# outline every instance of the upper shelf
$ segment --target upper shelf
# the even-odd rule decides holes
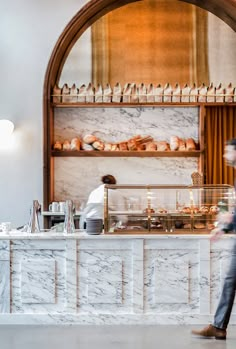
[[[192,103],[194,102],[178,102],[180,103],[174,102],[163,102],[157,103],[159,102],[151,103],[123,103],[125,102],[115,103],[111,102],[107,103],[95,103],[97,102],[89,103],[80,103],[76,102],[78,103],[52,103],[52,106],[56,108],[91,108],[102,107],[107,108],[118,107],[122,108],[123,107],[148,107],[157,106],[170,107],[177,106],[181,107],[198,106],[223,106],[225,105],[236,106],[236,102],[198,102]]]
[[[195,150],[197,151],[52,151],[52,156],[57,157],[198,157],[204,152],[200,150]]]

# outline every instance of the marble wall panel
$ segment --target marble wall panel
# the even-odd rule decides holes
[[[92,133],[103,140],[109,142],[115,142],[125,140],[137,134],[146,135],[150,135],[157,140],[165,140],[169,142],[171,136],[176,135],[182,138],[193,137],[197,142],[199,138],[199,119],[198,115],[199,111],[197,107],[182,107],[160,107],[90,108],[56,108],[55,115],[55,139],[62,141],[66,139],[71,139],[76,136],[82,136]],[[75,202],[78,210],[82,202],[86,201],[91,190],[100,184],[100,178],[105,174],[113,174],[117,179],[119,184],[191,184],[191,173],[198,170],[198,158],[133,158],[127,157],[103,158],[105,157],[93,158],[88,158],[55,158],[54,184],[54,200],[61,201],[70,198]]]
[[[87,292],[87,303],[94,304],[122,304],[122,258],[114,258],[112,256],[102,261],[97,258],[91,258],[87,260],[88,285]]]
[[[82,137],[86,134],[94,134],[99,138],[107,142],[117,142],[128,139],[136,134],[146,135],[150,135],[157,140],[164,140],[168,141],[172,135],[176,135],[182,138],[186,138],[193,137],[197,142],[199,138],[198,129],[199,122],[198,115],[199,112],[198,107],[187,107],[182,106],[178,107],[126,107],[114,108],[110,107],[106,108],[58,108],[55,110],[54,129],[55,140],[61,140],[70,139],[76,136]]]
[[[97,158],[79,158],[62,157],[60,158],[55,158],[55,189],[54,200],[59,201],[63,201],[70,198],[75,202],[78,209],[82,202],[86,202],[91,191],[101,184],[100,179],[104,174],[112,174],[116,177],[119,184],[191,184],[191,173],[198,169],[198,158],[124,158],[126,157],[109,158],[101,157]]]
[[[93,244],[93,249],[82,250],[78,251],[78,313],[90,313],[99,312],[112,314],[113,312],[122,313],[128,313],[132,312],[133,302],[133,284],[132,261],[132,253],[129,249],[120,250],[116,249],[116,244],[113,244],[113,249],[106,249],[106,243],[104,242],[104,248],[98,249],[100,248],[95,249],[95,244]]]
[[[26,303],[33,304],[31,303],[40,304],[44,304],[55,303],[55,260],[49,260],[37,259],[35,260],[29,259],[21,261],[21,299],[22,303]]]
[[[5,313],[10,312],[10,306],[9,308],[10,302],[10,261],[4,260],[0,260],[0,313]]]
[[[168,260],[168,264],[164,259],[156,259],[154,262],[154,278],[155,296],[154,300],[155,304],[174,304],[178,303],[183,304],[187,304],[189,297],[189,283],[188,285],[189,266],[188,262],[180,260],[179,261],[173,260],[175,261]],[[167,290],[167,284],[168,286],[168,293]]]
[[[55,313],[62,312],[66,305],[66,281],[65,277],[66,263],[66,255],[65,250],[57,250],[47,249],[46,243],[44,243],[44,250],[37,249],[37,244],[34,244],[36,249],[21,249],[17,250],[15,245],[12,251],[11,274],[11,309],[12,313],[37,313],[46,314],[49,312]],[[45,277],[45,270],[47,273],[48,278]],[[37,276],[36,270],[40,271]],[[49,245],[51,248],[51,244],[49,241]]]
[[[158,249],[145,249],[144,266],[144,308],[146,313],[154,312],[159,313],[171,312],[192,313],[197,312],[199,307],[199,282],[198,261],[199,255],[197,249],[184,249],[184,243],[182,248],[168,247],[168,243],[166,243],[166,248]]]

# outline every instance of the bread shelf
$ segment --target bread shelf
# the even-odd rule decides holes
[[[51,103],[51,106],[55,108],[97,108],[95,107],[102,108],[100,107],[109,108],[116,107],[120,108],[127,107],[131,108],[140,107],[150,107],[155,106],[170,107],[178,106],[180,107],[199,106],[221,106],[228,105],[235,106],[236,104],[235,102],[166,102],[134,103],[128,103],[124,102],[116,103],[111,102],[107,103],[94,103],[96,102],[91,103],[87,102],[88,103],[80,103],[76,102],[74,103]]]
[[[201,153],[202,155],[204,151],[198,150],[194,151],[52,151],[52,156],[57,157],[200,157]]]

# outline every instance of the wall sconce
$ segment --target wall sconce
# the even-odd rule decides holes
[[[10,120],[2,119],[0,121],[0,147],[2,148],[6,148],[10,145],[11,137],[12,134],[14,130],[14,124]]]

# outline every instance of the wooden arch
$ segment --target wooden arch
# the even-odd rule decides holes
[[[91,0],[84,6],[77,13],[68,24],[60,36],[53,50],[48,64],[44,82],[43,99],[44,129],[44,205],[47,205],[51,196],[49,192],[52,188],[50,176],[51,168],[51,156],[50,152],[51,146],[50,142],[52,129],[53,113],[50,103],[50,95],[53,87],[58,81],[65,61],[71,49],[75,43],[87,28],[91,26],[94,22],[107,13],[113,10],[133,2],[144,1],[142,0]],[[236,0],[178,0],[198,6],[214,14],[220,18],[226,23],[236,32]]]

